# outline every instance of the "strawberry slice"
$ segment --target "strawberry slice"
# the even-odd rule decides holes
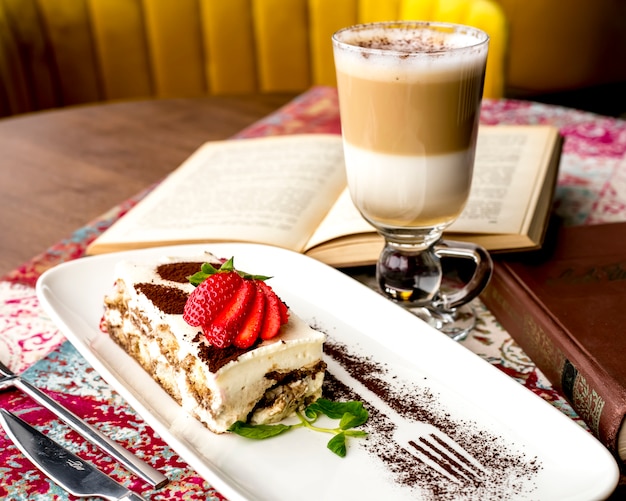
[[[253,301],[256,288],[252,281],[242,279],[239,287],[231,299],[218,314],[211,323],[207,325],[203,325],[203,330],[210,342],[219,348],[224,348],[230,346],[237,335]]]
[[[184,320],[193,327],[201,327],[208,341],[217,348],[225,348],[233,344],[240,349],[246,349],[254,345],[258,339],[267,340],[273,338],[279,333],[281,326],[288,322],[288,308],[264,281],[267,277],[239,272],[234,268],[233,257],[221,265],[218,269],[207,263],[202,266],[201,271],[188,278],[196,287],[186,302],[183,315]]]
[[[277,298],[279,302],[280,315],[281,319],[281,324],[286,324],[288,321],[289,313],[287,305],[277,296]]]
[[[273,338],[278,334],[283,323],[283,317],[287,317],[286,307],[278,297],[271,287],[260,281],[258,283],[265,296],[266,302],[266,308],[264,321],[259,335],[261,339],[266,340]]]
[[[194,289],[190,295],[185,305],[183,316],[184,320],[190,325],[195,327],[208,325],[213,321],[235,294],[239,288],[244,279],[235,272],[224,272],[211,275]]]
[[[265,295],[256,281],[253,281],[255,291],[250,310],[245,318],[237,336],[233,339],[233,343],[237,348],[246,349],[252,346],[258,340],[263,323],[266,306],[266,300]]]

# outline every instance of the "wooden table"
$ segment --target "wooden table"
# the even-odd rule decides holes
[[[212,97],[187,100],[163,100],[116,103],[68,108],[0,120],[0,270],[0,275],[27,260],[105,211],[159,180],[177,166],[205,141],[227,138],[289,101],[294,96],[285,94],[247,97]]]

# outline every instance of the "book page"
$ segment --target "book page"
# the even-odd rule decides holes
[[[241,241],[271,244],[300,251],[320,221],[330,209],[345,186],[345,174],[342,143],[340,136],[317,134],[211,142],[204,145],[95,242],[94,246],[127,243],[214,241]]]
[[[323,222],[313,234],[305,247],[309,249],[323,243],[340,237],[344,235],[375,232],[374,227],[367,222],[362,216],[352,201],[347,186],[338,198],[337,202],[329,212]]]
[[[461,216],[448,228],[448,232],[477,233],[498,233],[525,234],[529,227],[548,167],[548,160],[547,156],[551,154],[553,143],[546,140],[555,137],[547,133],[548,128],[539,126],[519,128],[513,127],[482,127],[478,137],[474,172],[469,200]]]
[[[548,158],[552,151],[556,132],[552,127],[481,126],[478,138],[474,175],[469,199],[463,214],[447,229],[446,233],[497,234],[515,235],[527,233],[549,164]],[[362,218],[352,202],[347,188],[307,244],[307,249],[333,239],[348,235],[375,231],[373,227]]]

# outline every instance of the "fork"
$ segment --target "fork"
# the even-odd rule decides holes
[[[428,466],[453,482],[460,483],[467,481],[478,483],[482,481],[486,469],[468,452],[437,427],[429,423],[414,421],[410,421],[403,417],[375,393],[354,377],[338,362],[326,354],[325,359],[327,369],[332,375],[345,383],[393,421],[396,427],[393,433],[393,440],[406,451]]]
[[[166,476],[111,439],[50,397],[41,390],[13,372],[0,361],[0,391],[14,386],[28,395],[38,403],[52,412],[58,417],[64,421],[74,430],[86,439],[113,457],[133,472],[155,487],[160,488],[169,482]]]

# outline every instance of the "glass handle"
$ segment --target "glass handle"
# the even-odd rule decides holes
[[[439,258],[468,259],[473,261],[475,265],[475,269],[472,277],[462,288],[452,293],[440,296],[434,305],[439,309],[450,311],[469,302],[478,296],[486,287],[491,277],[493,265],[490,255],[484,248],[475,244],[457,241],[443,240],[434,245],[434,252]]]

